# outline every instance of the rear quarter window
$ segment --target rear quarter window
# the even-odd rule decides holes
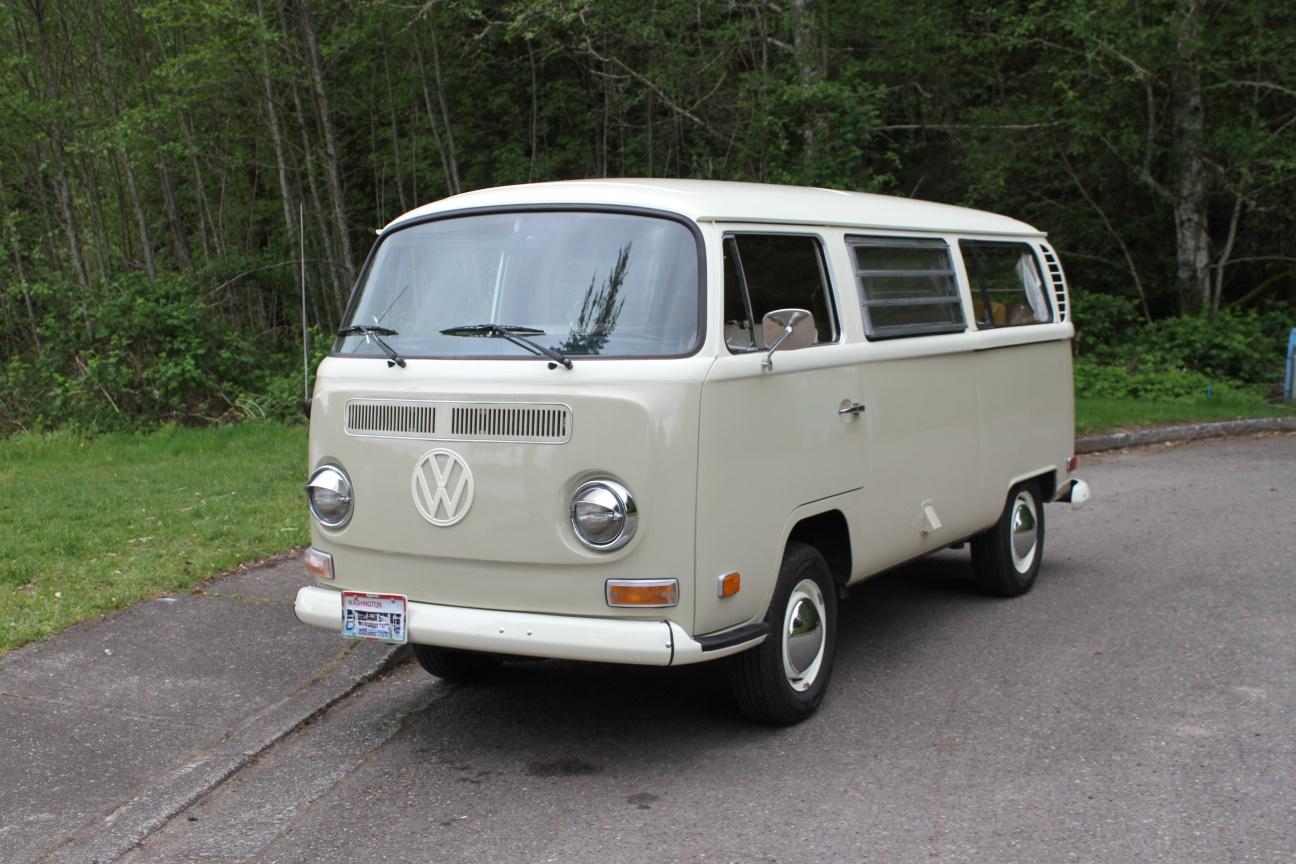
[[[1045,323],[1052,321],[1052,313],[1038,261],[1032,248],[1027,243],[1011,242],[961,240],[959,244],[972,290],[973,310],[978,329],[987,329]]]

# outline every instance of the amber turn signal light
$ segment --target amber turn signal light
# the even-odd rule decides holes
[[[606,580],[606,601],[609,606],[616,607],[672,607],[678,604],[679,588],[678,579],[660,579],[656,580]]]
[[[308,572],[318,579],[332,580],[334,576],[332,556],[313,547],[308,547],[303,556],[303,562]]]
[[[734,571],[720,575],[718,578],[718,596],[721,598],[727,598],[735,595],[739,592],[741,584],[741,573]]]

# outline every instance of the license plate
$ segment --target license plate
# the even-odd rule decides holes
[[[342,591],[342,637],[398,644],[407,642],[407,625],[408,619],[407,598],[401,595]]]

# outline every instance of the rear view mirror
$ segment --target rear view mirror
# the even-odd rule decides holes
[[[772,371],[772,356],[777,349],[794,350],[816,344],[817,333],[812,313],[804,309],[780,309],[771,311],[765,314],[762,321],[762,332],[764,344],[768,346],[766,354],[762,361],[762,370]]]

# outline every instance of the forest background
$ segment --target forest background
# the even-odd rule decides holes
[[[1003,0],[742,0],[543,0],[539,2],[356,0],[2,0],[0,45],[0,434],[65,427],[92,432],[294,414],[301,389],[297,268],[305,257],[315,355],[327,349],[376,228],[420,203],[479,187],[570,177],[663,176],[792,183],[911,196],[1003,212],[1047,230],[1068,268],[1078,329],[1077,387],[1081,396],[1170,401],[1235,396],[1264,401],[1279,382],[1296,291],[1296,6],[1255,0]]]

